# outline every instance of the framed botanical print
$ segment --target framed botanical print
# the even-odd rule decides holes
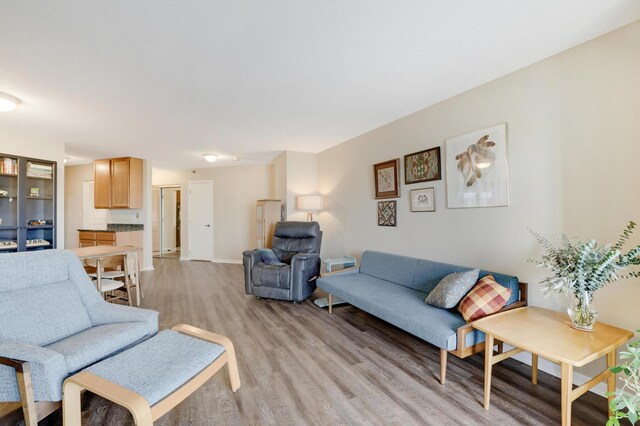
[[[446,140],[447,196],[447,208],[465,208],[507,206],[509,202],[509,186],[507,156],[507,139],[506,122],[492,127],[481,129],[456,137]]]
[[[376,164],[373,165],[374,171],[375,199],[396,198],[400,197],[400,181],[399,177],[400,161],[399,159],[392,160]]]
[[[441,173],[441,162],[440,147],[436,147],[430,149],[406,155],[404,157],[405,184],[409,184],[439,180],[442,178]]]
[[[397,224],[396,216],[397,218],[397,203],[394,199],[394,201],[384,201],[378,202],[378,226],[391,226],[395,227]]]
[[[435,190],[432,186],[428,188],[415,189],[410,191],[411,209],[412,212],[435,212]]]

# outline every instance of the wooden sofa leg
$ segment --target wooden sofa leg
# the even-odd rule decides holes
[[[498,354],[502,354],[504,351],[504,343],[501,341],[497,341],[497,352]]]
[[[332,294],[328,294],[328,310],[329,314],[332,314]]]
[[[447,360],[448,354],[447,350],[443,349],[440,349],[440,381],[442,385],[444,385],[446,381]]]
[[[26,426],[37,426],[38,420],[38,416],[36,408],[30,372],[30,368],[28,362],[23,362],[20,369],[16,368],[16,376],[19,389],[24,417]]]

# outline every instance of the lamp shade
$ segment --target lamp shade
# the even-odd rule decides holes
[[[323,197],[320,195],[306,195],[302,196],[297,196],[297,209],[305,211],[321,211],[323,208]]]

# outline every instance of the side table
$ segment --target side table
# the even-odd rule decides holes
[[[326,265],[326,270],[328,273],[333,272],[333,268],[336,266],[342,266],[343,269],[351,267],[355,267],[357,263],[355,257],[347,256],[336,258],[327,258],[321,262]],[[327,297],[314,300],[314,304],[321,308],[328,307],[329,303]],[[332,305],[346,304],[346,302],[334,296],[332,299]]]
[[[537,385],[537,369],[539,356],[559,364],[561,368],[561,422],[563,426],[571,426],[571,403],[603,380],[607,380],[607,392],[615,392],[615,377],[608,369],[616,365],[616,349],[633,337],[633,333],[601,322],[595,323],[593,332],[580,331],[570,327],[568,315],[537,307],[525,307],[500,313],[479,319],[472,323],[473,327],[485,333],[485,387],[484,408],[489,410],[492,369],[493,365],[523,351],[532,353],[532,383]],[[606,357],[607,368],[583,385],[573,388],[573,369],[584,365],[601,357]],[[495,338],[515,348],[509,351],[494,356],[493,348]],[[613,397],[609,395],[609,404]]]

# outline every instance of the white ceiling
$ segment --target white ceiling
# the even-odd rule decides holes
[[[401,117],[612,30],[640,18],[639,0],[484,0],[304,0],[135,0],[61,0],[57,1],[3,0],[0,4],[0,91],[19,97],[24,102],[15,112],[0,115],[0,131],[4,140],[64,141],[69,155],[77,159],[128,155],[152,159],[155,166],[173,168],[204,167],[203,151],[246,158],[235,164],[268,161],[281,150],[318,152]]]

